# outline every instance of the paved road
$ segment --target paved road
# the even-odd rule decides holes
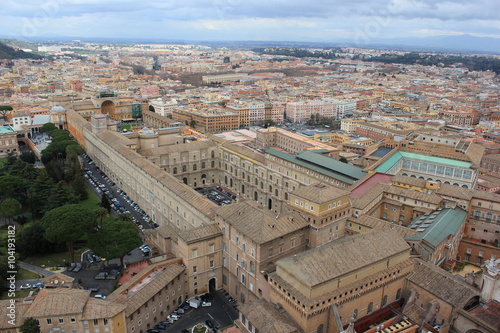
[[[109,190],[115,198],[119,201],[121,205],[125,210],[129,211],[131,216],[135,217],[145,229],[150,229],[151,225],[145,221],[141,214],[140,214],[124,199],[122,195],[117,192],[119,188],[116,184],[111,186],[104,178],[105,174],[96,167],[94,163],[90,164],[88,159],[83,158],[83,162],[84,168],[92,172],[92,176],[96,178],[98,182],[105,185],[105,188],[100,189],[102,192],[102,194],[98,193],[97,189],[91,185],[88,179],[86,179],[86,184],[96,195],[99,199],[103,195],[105,190]],[[114,209],[112,209],[111,212],[114,217],[117,217],[120,212],[118,212]],[[109,200],[112,207],[114,207],[113,203]],[[143,236],[142,232],[140,236]]]
[[[165,332],[170,333],[176,333],[181,332],[182,329],[188,329],[190,332],[192,327],[199,323],[205,324],[206,319],[211,320],[217,328],[223,328],[233,324],[238,317],[238,312],[234,310],[233,305],[218,291],[209,293],[213,296],[212,305],[211,307],[201,307],[197,309],[192,309],[183,314],[181,318],[168,327]]]
[[[46,277],[54,274],[54,272],[49,271],[37,266],[33,265],[20,261],[18,261],[19,265],[19,267],[27,270],[41,275],[44,277]]]

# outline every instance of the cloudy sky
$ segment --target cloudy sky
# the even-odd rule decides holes
[[[0,6],[0,34],[26,37],[39,36],[109,37],[158,38],[181,40],[246,40],[329,41],[347,40],[361,42],[380,38],[469,34],[484,37],[500,37],[500,4],[498,0],[289,0],[76,0],[2,0]]]

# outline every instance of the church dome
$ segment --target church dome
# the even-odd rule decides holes
[[[51,112],[63,112],[67,110],[63,107],[59,105],[54,106],[51,110]]]

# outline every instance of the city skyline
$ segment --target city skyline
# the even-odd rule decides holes
[[[3,34],[9,36],[21,36],[27,39],[44,36],[66,36],[120,38],[160,38],[178,40],[268,40],[273,41],[350,42],[361,46],[387,38],[471,35],[478,37],[500,37],[500,22],[495,0],[484,0],[473,3],[462,1],[436,1],[388,0],[372,1],[360,0],[348,4],[338,1],[310,1],[306,3],[295,1],[253,1],[249,3],[238,0],[189,1],[181,3],[177,1],[155,1],[139,2],[124,0],[112,0],[105,3],[92,0],[34,0],[21,3],[9,1],[2,7]]]

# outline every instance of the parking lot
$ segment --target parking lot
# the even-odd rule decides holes
[[[201,194],[206,196],[207,198],[220,206],[228,205],[233,202],[236,198],[236,196],[228,191],[219,186],[212,186],[208,187],[199,187],[194,189]]]
[[[171,324],[166,328],[165,332],[170,333],[178,333],[185,329],[191,332],[192,327],[200,323],[206,325],[206,321],[210,320],[217,329],[223,328],[233,324],[238,317],[238,313],[235,309],[233,303],[229,302],[228,298],[223,295],[221,291],[216,291],[209,293],[212,297],[211,306],[207,307],[200,307],[196,309],[192,308],[181,315],[180,319]]]
[[[125,213],[130,214],[135,225],[141,230],[152,228],[158,226],[151,221],[149,216],[134,202],[128,197],[128,195],[119,188],[98,168],[94,164],[87,155],[83,154],[84,175],[87,184],[100,199],[104,194],[108,199],[112,208],[112,212],[116,217],[118,214]]]

